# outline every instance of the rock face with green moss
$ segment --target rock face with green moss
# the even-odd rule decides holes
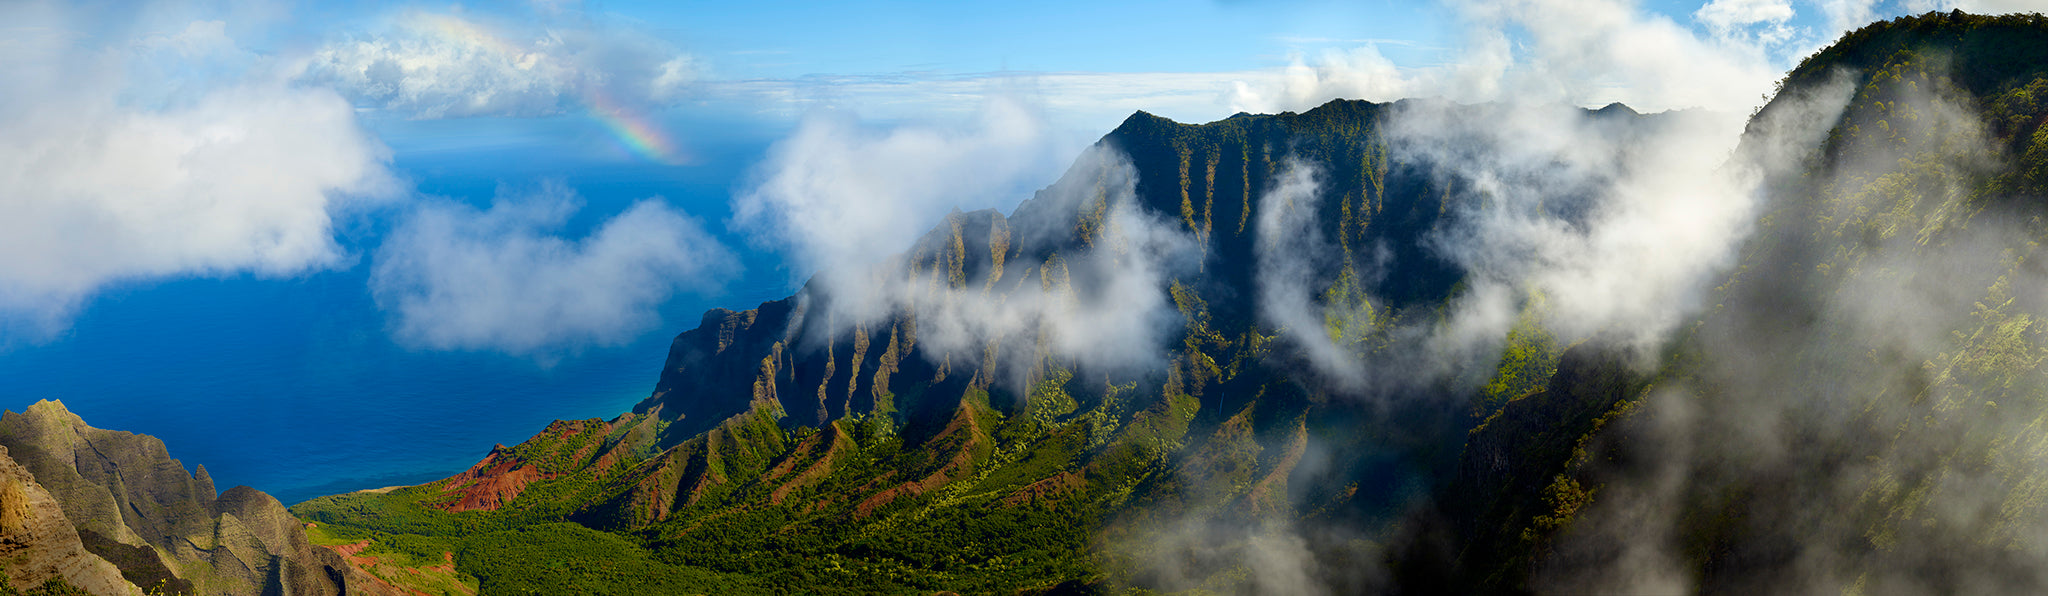
[[[384,589],[331,551],[310,547],[302,523],[272,497],[248,487],[237,487],[217,494],[203,466],[189,474],[155,437],[93,428],[55,401],[41,401],[20,412],[0,414],[0,443],[49,494],[51,506],[60,506],[72,527],[64,532],[82,539],[83,548],[118,566],[125,583],[170,593],[209,594],[312,594],[377,593]]]
[[[1629,504],[1680,512],[1656,539],[1676,577],[1698,578],[1708,588],[1768,592],[1773,584],[1855,591],[1912,589],[1882,569],[1937,569],[1955,562],[1900,555],[1924,539],[2019,570],[2046,518],[2036,457],[2047,348],[2037,293],[2011,280],[2032,279],[2042,220],[2048,39],[2040,19],[1931,15],[1875,25],[1847,37],[1788,76],[1783,93],[1752,124],[1751,140],[1821,90],[1845,90],[1822,141],[1749,158],[1794,165],[1765,182],[1773,201],[1712,304],[1715,306],[1655,355],[1592,342],[1563,347],[1539,325],[1540,295],[1496,344],[1504,348],[1479,379],[1397,385],[1370,400],[1290,347],[1320,337],[1357,360],[1398,354],[1417,346],[1397,331],[1441,317],[1464,274],[1427,246],[1456,213],[1483,206],[1386,131],[1402,109],[1420,105],[1338,101],[1301,114],[1242,115],[1200,126],[1138,113],[1109,135],[1061,179],[1010,213],[953,213],[901,257],[861,274],[890,289],[886,301],[820,277],[796,296],[752,310],[708,312],[699,327],[678,335],[651,396],[613,420],[564,421],[444,482],[311,500],[294,511],[365,552],[415,562],[453,553],[453,569],[484,592],[1053,592],[1138,586],[1223,593],[1276,589],[1252,567],[1277,549],[1311,561],[1302,579],[1344,591],[1618,590],[1630,584],[1589,584],[1639,553],[1600,546],[1641,544],[1600,532],[1628,529]],[[1054,325],[965,326],[958,315],[980,305],[1087,300],[1111,287],[1089,272],[1158,256],[1120,233],[1142,227],[1183,241],[1153,287],[1118,289],[1158,298],[1162,319],[1155,353],[1117,366],[1077,356]],[[1972,275],[1949,286],[1984,290],[1927,332],[1929,351],[1884,351],[1827,298],[1873,295],[1905,270],[1896,258],[1955,262]],[[1312,170],[1319,190],[1301,234],[1320,237],[1315,266],[1299,271],[1321,325],[1278,325],[1260,312],[1261,239],[1265,200],[1302,169]],[[1680,452],[1659,422],[1686,412],[1771,412],[1799,457],[1766,462],[1724,449]],[[1849,523],[1758,503],[1842,503],[1798,480],[1847,462],[1872,462],[1854,477],[1828,476],[1830,489],[1851,493]],[[1671,119],[1618,106],[1579,114],[1623,134]],[[1930,505],[1938,497],[1990,486],[1998,501],[1955,511]],[[2038,591],[2039,583],[1922,585],[1936,591]],[[1823,528],[1836,543],[1823,556],[1788,533]],[[1702,414],[1713,433],[1741,430],[1740,418]],[[1760,355],[1777,369],[1731,367],[1730,354]],[[1657,485],[1671,461],[1704,475]],[[1990,412],[2019,412],[2019,424],[1983,424]],[[1787,411],[1770,400],[1774,389],[1800,396]],[[1816,559],[1840,568],[1792,578]],[[2015,233],[1990,238],[1965,232],[2010,225]],[[1430,106],[1469,117],[1488,113],[1473,106]]]

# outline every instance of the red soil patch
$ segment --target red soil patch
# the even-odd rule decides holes
[[[488,456],[468,470],[442,482],[445,491],[459,495],[455,501],[441,507],[450,512],[477,511],[493,511],[512,501],[532,483],[554,477],[514,457],[501,445]]]
[[[681,483],[677,476],[681,475],[688,462],[688,453],[681,445],[665,451],[657,457],[639,463],[628,475],[639,478],[631,492],[630,503],[639,516],[648,523],[665,519],[671,510],[677,488],[673,490],[667,488],[673,483]]]
[[[820,433],[805,438],[791,451],[792,455],[783,459],[763,474],[762,481],[772,481],[790,472],[801,458],[800,454],[806,454],[815,449],[825,435]]]
[[[321,546],[339,553],[350,564],[366,572],[379,563],[374,557],[362,556],[358,554],[370,545],[369,539],[354,543],[342,545]],[[394,592],[411,594],[418,596],[435,596],[422,591],[399,587],[372,573],[368,573],[369,577]],[[453,553],[444,551],[445,564],[421,568],[425,571],[453,573]]]
[[[378,562],[371,557],[358,556],[361,551],[367,548],[370,544],[370,540],[364,540],[355,543],[342,545],[325,546],[341,555],[350,563],[358,568],[367,569],[374,566]]]
[[[450,512],[497,510],[514,499],[532,483],[560,476],[542,472],[538,467],[511,455],[511,451],[499,444],[491,453],[465,472],[441,481],[444,492],[456,495],[454,501],[438,506]],[[565,443],[585,433],[609,434],[617,426],[629,423],[637,419],[628,413],[611,422],[599,420],[555,420],[528,442],[544,437],[551,437]],[[568,460],[576,462],[590,462],[593,455],[597,466],[608,467],[616,461],[614,448],[599,454],[603,441],[593,441],[570,454]]]
[[[1256,513],[1269,509],[1277,509],[1281,506],[1274,502],[1281,493],[1277,492],[1300,461],[1305,451],[1307,438],[1304,420],[1298,423],[1285,453],[1266,476],[1256,483],[1253,489],[1246,496],[1252,511]]]
[[[1003,500],[1003,505],[1014,506],[1028,503],[1043,499],[1050,499],[1083,489],[1086,483],[1084,478],[1072,472],[1063,472],[1054,476],[1043,479],[1021,489]]]
[[[904,496],[924,494],[965,476],[973,464],[973,449],[982,441],[972,404],[964,401],[955,416],[940,434],[941,438],[959,437],[958,449],[950,460],[937,471],[921,480],[905,483],[873,495],[859,503],[856,507],[858,517],[870,516],[874,510]]]
[[[815,484],[829,474],[833,464],[846,449],[851,440],[837,425],[832,425],[829,441],[825,453],[803,471],[771,492],[771,503],[781,504],[790,492]],[[777,468],[785,469],[792,466],[797,458],[793,457]],[[813,439],[825,435],[821,434],[811,438]]]
[[[722,467],[712,467],[711,462],[723,462],[720,446],[725,440],[723,427],[713,429],[704,435],[704,459],[707,465],[691,478],[685,479],[692,482],[684,506],[696,504],[709,489],[725,483],[726,479],[719,471]]]

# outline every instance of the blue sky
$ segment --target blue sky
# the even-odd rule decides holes
[[[1438,8],[1427,3],[1370,1],[1362,2],[1135,2],[1123,3],[1067,2],[987,5],[976,3],[916,2],[847,3],[813,7],[813,3],[775,2],[718,8],[651,3],[609,5],[610,9],[640,17],[654,26],[673,29],[707,53],[721,56],[739,77],[790,77],[811,74],[909,71],[976,72],[1010,69],[1031,71],[1196,72],[1245,69],[1271,65],[1305,40],[1402,39],[1424,45],[1439,43]]]

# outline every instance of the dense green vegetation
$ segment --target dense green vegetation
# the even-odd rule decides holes
[[[1064,386],[1071,375],[1062,374],[1034,389],[1036,398],[1069,415],[1015,416],[990,415],[972,423],[990,425],[1008,448],[982,452],[983,468],[940,490],[906,495],[868,510],[864,502],[877,480],[943,470],[942,452],[904,448],[901,435],[846,437],[864,443],[815,486],[784,493],[777,502],[773,483],[742,484],[719,499],[682,507],[661,522],[624,535],[594,531],[579,525],[546,521],[547,508],[450,513],[431,506],[447,499],[434,485],[326,497],[295,506],[295,514],[320,524],[316,540],[329,545],[371,540],[365,555],[396,555],[404,565],[429,565],[453,551],[457,570],[478,580],[485,593],[692,593],[805,592],[884,593],[950,590],[1001,591],[1044,584],[1044,578],[1086,577],[1090,572],[1086,528],[1094,526],[1103,509],[1050,489],[1040,498],[1015,498],[1019,490],[1041,479],[1073,471],[1103,410],[1075,414]],[[1074,485],[1116,486],[1097,471],[1092,482],[1075,477]],[[799,428],[785,432],[790,437],[818,437],[817,429]]]
[[[355,493],[324,498],[301,506],[298,514],[319,524],[307,532],[314,544],[328,546],[369,542],[359,555],[376,559],[380,564],[369,571],[397,585],[434,594],[461,594],[462,588],[421,583],[439,579],[384,569],[410,570],[442,565],[452,553],[455,572],[448,577],[484,594],[683,594],[748,592],[754,584],[746,579],[665,564],[628,538],[569,523],[529,522],[493,513],[449,513],[420,505],[416,499],[426,492],[413,487],[389,494]]]
[[[555,522],[466,537],[454,554],[460,568],[480,579],[481,594],[603,594],[734,593],[751,591],[755,583],[697,569],[664,564],[627,539],[574,524]]]

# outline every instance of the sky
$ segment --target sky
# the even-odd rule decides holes
[[[995,4],[944,2],[290,2],[286,1],[50,2],[0,2],[0,149],[0,373],[12,381],[0,407],[18,410],[37,399],[59,396],[97,425],[165,436],[175,454],[210,465],[222,481],[306,485],[323,473],[375,478],[454,472],[493,442],[514,443],[555,417],[609,417],[645,394],[670,338],[711,307],[744,308],[786,294],[816,271],[877,261],[900,250],[951,208],[1009,208],[1058,177],[1090,143],[1137,109],[1192,123],[1248,112],[1305,110],[1332,99],[1536,100],[1588,107],[1622,100],[1644,112],[1687,108],[1746,115],[1798,59],[1867,21],[1927,10],[2039,11],[2041,0],[1566,0],[1074,2]],[[393,451],[337,473],[317,466],[287,482],[255,465],[254,439],[187,429],[210,412],[259,404],[273,419],[309,426],[345,402],[393,408],[390,435],[440,431],[452,438],[430,456]],[[156,376],[108,374],[107,349],[124,341],[167,364]],[[518,386],[525,406],[466,433],[462,405],[499,398]],[[362,349],[278,350],[252,338],[292,337],[291,346],[333,340],[337,329]],[[348,433],[257,433],[310,453]],[[379,362],[346,381],[308,362]],[[309,384],[329,387],[324,398],[277,394]],[[409,396],[389,403],[350,392]]]

